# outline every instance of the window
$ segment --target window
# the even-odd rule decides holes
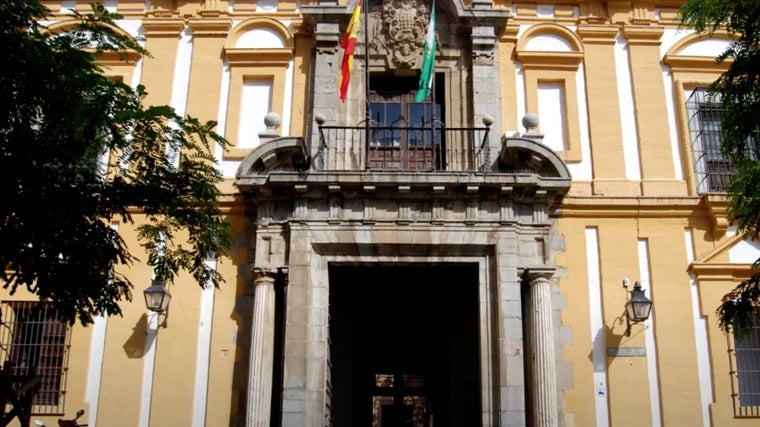
[[[718,99],[711,98],[705,88],[697,88],[692,93],[687,102],[687,110],[689,118],[689,126],[691,134],[691,146],[694,159],[694,166],[698,193],[721,192],[726,191],[730,178],[735,174],[735,170],[726,157],[722,154],[721,149],[722,138],[721,133],[721,123],[722,107]]]
[[[754,326],[749,334],[739,339],[734,338],[734,357],[735,367],[732,366],[734,406],[736,416],[760,416],[760,315],[754,314]]]
[[[379,76],[371,78],[370,87],[370,111],[371,129],[369,151],[369,166],[373,169],[427,170],[443,170],[445,163],[445,151],[442,147],[442,105],[439,100],[443,98],[443,93],[438,91],[443,85],[440,77],[436,76],[434,104],[430,99],[417,103],[415,98],[418,82],[416,77]]]
[[[5,301],[0,308],[2,319],[0,326],[0,348],[2,360],[12,363],[11,373],[14,390],[20,388],[28,376],[35,372],[40,379],[36,393],[32,401],[32,413],[62,413],[65,393],[66,373],[68,366],[68,351],[70,344],[70,330],[66,324],[60,321],[57,311],[47,304],[35,302]]]
[[[272,83],[273,79],[269,78],[261,78],[257,79],[251,78],[246,78],[243,82],[243,89],[239,122],[238,147],[243,148],[252,148],[260,145],[259,133],[265,130],[264,118],[267,113],[271,111]]]

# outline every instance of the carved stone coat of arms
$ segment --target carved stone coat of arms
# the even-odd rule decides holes
[[[371,13],[373,21],[372,39],[369,46],[378,53],[383,53],[387,55],[392,65],[398,68],[414,68],[423,46],[430,14],[429,7],[416,0],[385,0],[380,8],[374,8]]]

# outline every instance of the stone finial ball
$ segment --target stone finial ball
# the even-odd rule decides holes
[[[264,122],[267,128],[276,128],[280,126],[281,124],[281,120],[280,116],[276,113],[274,112],[270,112],[266,114],[264,118]]]
[[[324,114],[320,113],[318,113],[317,115],[316,113],[315,119],[316,123],[321,126],[322,125],[326,122],[326,118]]]
[[[539,126],[539,119],[537,115],[533,113],[526,113],[522,120],[522,123],[525,128],[529,129],[533,129]]]
[[[493,124],[494,120],[492,116],[490,115],[484,115],[482,119],[483,124],[487,127],[489,127]]]

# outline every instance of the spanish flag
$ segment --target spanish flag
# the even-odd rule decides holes
[[[344,50],[341,67],[340,69],[341,73],[339,79],[339,93],[341,102],[345,101],[346,96],[351,74],[353,62],[353,55],[360,23],[362,0],[358,0],[353,12],[351,19],[341,41],[341,46]]]

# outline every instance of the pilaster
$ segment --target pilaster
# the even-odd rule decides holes
[[[314,29],[313,37],[316,47],[315,61],[313,70],[314,74],[313,107],[313,117],[321,115],[330,123],[336,123],[338,116],[339,102],[337,77],[339,73],[340,53],[338,46],[340,35],[340,31],[338,22],[319,22]],[[312,127],[311,141],[320,141],[318,127],[310,123]],[[311,157],[315,156],[319,149],[319,143],[312,143],[311,148]]]
[[[622,130],[620,120],[620,102],[618,97],[617,80],[615,74],[610,72],[610,66],[615,63],[615,42],[620,27],[613,25],[580,25],[577,31],[584,44],[584,65],[589,116],[597,119],[589,121],[589,135],[594,144],[594,148],[591,152],[594,175],[592,186],[594,195],[625,195],[638,194],[637,184],[627,180],[623,147]]]
[[[676,181],[672,147],[673,143],[669,138],[668,115],[664,94],[665,90],[661,64],[660,39],[665,31],[662,27],[628,25],[622,30],[628,42],[632,86],[634,98],[642,179],[641,191],[644,196],[673,195],[686,195],[685,181]]]
[[[145,19],[142,24],[145,32],[145,48],[152,54],[143,58],[142,73],[142,79],[140,83],[150,89],[147,99],[145,104],[162,105],[167,105],[171,102],[172,94],[172,84],[177,58],[179,39],[185,27],[184,20],[177,18],[167,18],[165,19]]]
[[[516,89],[516,70],[515,63],[512,58],[517,42],[517,36],[520,29],[519,25],[511,24],[507,25],[499,40],[499,44],[498,67],[501,75],[500,82],[505,83],[500,86],[501,96],[501,123],[503,123],[503,129],[499,128],[494,128],[499,132],[510,130],[516,132],[519,128],[519,119],[515,100],[517,96]]]
[[[501,77],[498,66],[498,53],[496,31],[493,23],[485,23],[481,25],[472,25],[472,53],[473,109],[475,122],[473,125],[480,126],[482,121],[486,118],[492,122],[491,128],[501,132]],[[498,135],[492,136],[489,141],[490,153],[498,153],[500,148],[500,140]],[[493,154],[486,164],[490,165],[496,160]]]
[[[216,119],[219,107],[223,66],[221,58],[223,47],[231,25],[231,19],[214,19],[202,18],[200,19],[189,19],[188,26],[192,29],[193,39],[193,61],[190,73],[186,113],[194,117],[198,117],[202,121]]]

